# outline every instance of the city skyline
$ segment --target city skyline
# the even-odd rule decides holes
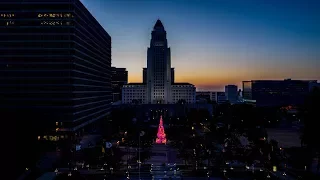
[[[141,67],[146,67],[146,48],[149,44],[150,31],[158,18],[162,21],[168,32],[169,46],[172,50],[172,67],[176,67],[176,81],[183,82],[189,82],[196,85],[198,90],[222,90],[226,84],[234,84],[241,88],[241,81],[257,79],[283,79],[287,78],[298,79],[320,79],[320,75],[317,71],[320,67],[320,35],[316,32],[320,32],[320,26],[317,22],[320,16],[317,10],[319,3],[315,2],[295,1],[290,3],[273,1],[265,4],[250,0],[240,3],[233,1],[191,1],[185,2],[180,0],[167,2],[153,1],[141,1],[137,2],[125,1],[91,1],[81,0],[84,4],[105,29],[112,35],[112,66],[128,68],[129,82],[142,82]]]

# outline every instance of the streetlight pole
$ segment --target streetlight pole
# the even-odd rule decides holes
[[[139,161],[138,159],[139,173],[139,180],[140,180],[140,162],[141,164],[140,159],[140,131],[139,133],[139,137],[138,142],[139,140],[138,144],[139,142],[138,149],[138,157]]]
[[[127,172],[128,170],[128,160],[129,156],[128,158],[129,154],[129,146],[127,141],[126,148],[127,153],[126,156],[127,156],[126,160]]]

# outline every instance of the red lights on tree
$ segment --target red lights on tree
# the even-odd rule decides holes
[[[163,125],[163,121],[162,116],[160,116],[160,120],[157,134],[156,143],[159,144],[166,144],[167,141],[166,136]]]

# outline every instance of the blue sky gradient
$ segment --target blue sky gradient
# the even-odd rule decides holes
[[[82,0],[82,2],[112,37],[112,65],[118,67],[126,67],[129,72],[129,82],[142,82],[142,67],[146,66],[147,47],[149,46],[151,32],[154,24],[158,18],[162,21],[167,32],[168,42],[172,52],[172,66],[176,68],[176,81],[190,82],[196,85],[199,90],[222,90],[226,84],[236,84],[240,86],[242,80],[263,79],[282,79],[286,78],[299,79],[320,79],[320,1],[301,0],[166,0]]]

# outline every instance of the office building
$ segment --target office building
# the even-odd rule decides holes
[[[238,89],[236,85],[228,85],[226,86],[225,87],[225,96],[227,101],[229,101],[229,103],[233,104],[237,103],[238,99]]]
[[[215,92],[216,94],[216,100],[217,104],[223,104],[228,102],[227,98],[226,97],[225,92]]]
[[[147,68],[143,68],[143,83],[137,84],[137,83],[125,85],[123,88],[122,101],[124,103],[130,103],[138,97],[142,98],[140,102],[144,103],[153,104],[169,104],[176,103],[180,100],[184,100],[188,103],[195,103],[195,86],[189,83],[174,83],[174,68],[171,68],[171,53],[167,40],[166,36],[166,32],[162,23],[159,19],[155,24],[151,35],[152,37],[150,42],[150,46],[147,51]],[[139,96],[133,96],[133,91],[139,90]],[[140,94],[144,92],[146,94]]]
[[[212,96],[213,92],[207,91],[196,91],[196,100],[198,101],[205,100],[209,101],[207,100],[212,100]]]
[[[1,87],[0,108],[7,111],[18,112],[33,112],[35,116],[41,114],[40,120],[47,122],[52,131],[47,131],[48,134],[39,135],[39,139],[57,140],[63,138],[70,138],[79,135],[93,124],[106,117],[109,113],[110,105],[112,101],[111,86],[111,37],[97,21],[79,0],[49,0],[45,1],[33,0],[13,0],[6,3],[0,3],[0,69]],[[21,121],[34,120],[32,116],[22,118]]]
[[[311,83],[310,81],[309,87],[309,91],[313,91],[314,88],[316,88],[320,89],[320,83],[316,82],[317,81],[312,81]]]
[[[286,106],[290,105],[293,106],[297,106],[302,105],[307,94],[309,93],[310,83],[314,83],[318,81],[314,80],[296,80],[287,79],[283,80],[261,80],[243,81],[243,97],[244,101],[248,100],[256,102],[256,106]]]
[[[197,92],[196,93],[196,99],[199,101],[204,100],[204,99],[208,101],[209,100],[218,104],[222,104],[227,102],[227,98],[226,97],[225,92],[215,91],[199,91]]]
[[[243,90],[242,93],[242,98],[245,99],[251,100],[252,98],[252,81],[242,81]]]
[[[111,74],[112,91],[112,96],[113,102],[115,102],[121,100],[122,96],[122,89],[123,85],[127,84],[128,82],[128,70],[127,72],[126,68],[120,68],[112,67]]]
[[[172,101],[170,102],[176,103],[180,100],[185,100],[187,104],[188,103],[195,103],[196,99],[195,98],[195,94],[196,90],[195,86],[189,83],[174,83],[171,85],[172,95]]]

